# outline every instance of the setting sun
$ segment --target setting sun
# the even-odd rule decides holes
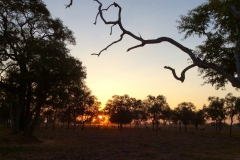
[[[101,119],[103,118],[102,115],[99,115],[98,118]]]

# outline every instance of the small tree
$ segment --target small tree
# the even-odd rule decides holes
[[[236,115],[240,112],[240,106],[237,105],[237,100],[240,99],[232,95],[232,93],[228,93],[225,98],[225,102],[226,106],[225,107],[227,116],[229,116],[230,120],[230,136],[232,136],[232,131],[233,117]]]
[[[122,131],[123,124],[127,124],[132,122],[132,115],[133,105],[132,100],[129,96],[125,94],[126,95],[120,96],[116,95],[112,96],[112,101],[111,99],[107,101],[106,105],[104,109],[104,112],[108,114],[110,117],[109,119],[111,123],[117,123],[120,131],[121,129]]]
[[[166,100],[166,99],[167,98],[162,95],[158,95],[157,97],[149,95],[150,96],[147,96],[146,104],[147,104],[149,108],[148,109],[149,117],[151,118],[152,122],[153,131],[154,131],[154,127],[156,124],[156,130],[157,132],[159,127],[158,127],[160,123],[160,119],[163,119],[163,113],[162,115],[163,110],[167,109],[168,108],[169,108],[168,104]]]
[[[195,127],[197,132],[198,130],[199,125],[202,125],[206,123],[205,114],[203,110],[197,110],[199,111],[194,111],[193,114],[193,116],[191,120],[191,122]]]
[[[146,121],[147,119],[147,114],[146,107],[142,101],[140,100],[136,100],[134,97],[132,100],[133,104],[132,117],[134,121],[135,125],[135,128],[139,128],[142,121]]]
[[[190,124],[193,117],[193,113],[196,108],[193,103],[189,102],[183,102],[177,105],[179,106],[175,109],[178,115],[178,117],[182,124],[185,126],[185,132],[187,129],[186,127],[188,127],[186,126]]]
[[[213,121],[215,121],[216,127],[215,125],[216,129],[216,133],[220,133],[221,126],[221,122],[225,119],[226,111],[224,107],[225,100],[223,98],[215,97],[209,97],[208,100],[210,102],[208,106],[204,106],[203,108],[206,113],[207,117],[208,118],[209,118]]]

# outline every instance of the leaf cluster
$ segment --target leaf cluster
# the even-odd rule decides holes
[[[240,33],[240,23],[239,19],[235,18],[231,11],[230,7],[235,5],[235,8],[240,9],[240,1],[235,0],[231,1],[219,0],[209,0],[209,1],[189,11],[186,16],[181,15],[178,21],[177,20],[179,33],[185,33],[184,40],[191,36],[198,36],[204,39],[202,44],[197,46],[195,52],[196,56],[202,60],[209,63],[215,64],[221,67],[234,77],[237,72],[234,57],[234,53],[237,40],[238,41]],[[215,85],[216,89],[224,88],[228,81],[226,77],[213,69],[199,68],[199,72],[204,80],[204,84],[208,84]],[[240,54],[240,50],[238,50],[238,54]]]

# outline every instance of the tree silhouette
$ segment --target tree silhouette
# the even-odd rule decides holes
[[[138,100],[134,98],[131,100],[133,100],[133,104],[132,117],[134,121],[135,125],[135,128],[139,128],[142,121],[147,121],[147,107],[142,100]]]
[[[132,115],[133,105],[132,100],[129,96],[129,95],[126,94],[122,96],[116,95],[112,96],[112,97],[113,98],[108,100],[104,109],[104,112],[108,114],[110,117],[110,119],[109,119],[111,123],[115,123],[118,124],[119,130],[123,130],[122,129],[123,124],[127,124],[132,122]]]
[[[196,130],[197,132],[198,130],[199,125],[202,125],[206,123],[206,119],[205,118],[206,116],[203,110],[201,109],[197,111],[195,111],[193,112],[193,116],[191,120],[191,123],[195,126]]]
[[[25,0],[13,1],[4,0],[0,2],[0,41],[0,72],[1,76],[0,83],[0,87],[5,89],[9,99],[9,103],[11,114],[11,128],[13,133],[17,133],[21,130],[24,130],[24,135],[31,136],[40,116],[41,110],[48,99],[51,99],[56,91],[59,93],[64,91],[68,85],[86,77],[85,69],[80,61],[68,55],[69,51],[66,47],[67,44],[75,44],[75,39],[71,30],[64,26],[61,20],[52,18],[44,3],[40,0],[24,1]]]
[[[226,111],[224,107],[225,100],[222,98],[212,96],[214,97],[211,97],[211,95],[208,99],[209,103],[210,102],[208,106],[204,106],[203,108],[207,115],[207,118],[209,118],[213,121],[215,121],[216,127],[216,133],[220,133],[221,126],[221,122],[225,119]]]
[[[152,121],[153,130],[154,132],[154,127],[156,124],[156,130],[157,132],[159,127],[158,127],[160,123],[160,119],[163,119],[163,114],[162,112],[168,108],[169,108],[168,104],[166,100],[166,99],[167,98],[162,95],[158,95],[157,97],[149,95],[148,97],[147,95],[147,102],[146,102],[149,108],[148,110],[149,114],[149,118],[150,117]]]
[[[225,98],[225,102],[226,106],[225,107],[227,116],[229,116],[230,120],[230,136],[232,136],[232,131],[233,117],[239,113],[240,113],[240,106],[237,105],[237,102],[239,98],[240,100],[240,98],[235,97],[232,93],[228,93]]]
[[[173,110],[169,107],[167,107],[163,110],[162,111],[162,118],[164,121],[164,126],[165,128],[165,123],[169,122],[168,123],[169,127],[170,130],[170,122],[173,114]]]
[[[180,119],[180,123],[184,125],[185,127],[185,131],[188,129],[186,128],[188,124],[189,125],[190,124],[193,117],[193,112],[194,112],[196,108],[193,103],[189,102],[183,102],[177,105],[179,106],[175,108],[176,113],[177,111],[177,117],[179,121]]]

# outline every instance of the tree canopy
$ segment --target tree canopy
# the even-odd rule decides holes
[[[112,96],[112,99],[108,100],[104,109],[105,113],[109,114],[110,116],[110,122],[119,124],[119,128],[121,131],[123,123],[124,124],[127,124],[132,122],[132,114],[131,112],[133,108],[133,99],[126,94],[122,96],[116,95]]]
[[[18,133],[20,130],[24,130],[26,134],[31,136],[34,128],[40,116],[41,109],[48,105],[54,105],[62,94],[66,93],[69,86],[78,85],[82,85],[86,76],[86,70],[81,61],[69,55],[69,49],[67,48],[67,44],[75,44],[75,39],[71,30],[66,27],[60,19],[51,17],[51,15],[46,6],[41,0],[4,0],[0,2],[0,72],[1,76],[0,83],[0,87],[4,90],[6,97],[10,102],[8,105],[11,112],[11,124],[13,133]]]

